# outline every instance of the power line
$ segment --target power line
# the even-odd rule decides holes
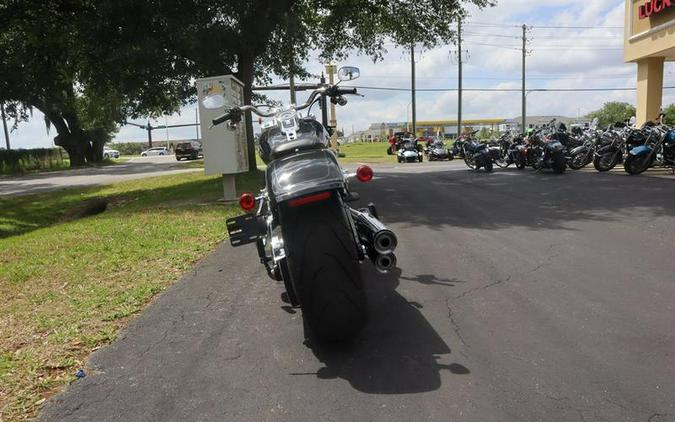
[[[463,33],[468,35],[469,36],[487,36],[492,37],[507,38],[520,39],[520,36],[512,35],[495,34],[489,33],[484,33],[468,31],[464,31]]]
[[[606,26],[598,25],[594,26],[554,25],[528,25],[528,28],[539,29],[604,29],[624,29],[624,26]],[[469,22],[464,25],[472,26],[485,27],[502,27],[521,28],[521,25],[509,24],[486,23],[482,22]]]
[[[534,29],[544,28],[545,29],[624,29],[624,26],[555,26],[535,25],[529,26]]]
[[[623,50],[623,47],[613,47],[591,46],[593,45],[587,47],[575,45],[560,45],[552,44],[547,46],[532,46],[533,49],[539,50],[562,51],[592,51],[599,50],[597,51],[610,50]],[[475,42],[471,41],[471,45],[486,46],[505,49],[521,51],[521,49],[519,46],[508,44],[499,44],[485,43]]]
[[[581,74],[577,74],[577,76],[558,77],[554,76],[542,76],[528,77],[528,79],[541,80],[562,80],[566,79],[570,80],[587,79],[605,80],[614,79],[622,79],[633,78],[633,75],[628,75],[622,76],[618,75],[610,76],[588,76]],[[479,77],[463,76],[463,79],[478,80],[505,81],[511,81],[520,80],[520,78],[487,77]],[[409,79],[409,76],[378,75],[365,75],[360,77],[363,79]],[[448,77],[416,76],[416,79],[433,80],[457,80],[457,77]]]
[[[465,24],[469,26],[488,27],[503,27],[516,28],[520,28],[521,26],[522,25],[508,24],[502,24],[488,23],[471,22]]]
[[[535,88],[525,90],[528,92],[596,92],[619,91],[636,91],[637,88],[625,87],[619,88]],[[462,91],[479,92],[521,92],[522,88],[463,88]],[[388,87],[368,86],[344,86],[347,87],[368,90],[395,91],[410,92],[411,88]],[[459,90],[456,88],[416,88],[416,91],[435,92],[454,92]],[[675,89],[675,86],[664,86],[663,89]]]

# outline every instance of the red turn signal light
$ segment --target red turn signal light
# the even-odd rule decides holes
[[[241,208],[246,211],[249,211],[255,208],[256,204],[256,200],[254,196],[250,193],[244,193],[240,196],[239,203]]]
[[[369,182],[373,177],[373,171],[371,167],[367,165],[362,165],[357,168],[356,172],[356,176],[360,182]]]

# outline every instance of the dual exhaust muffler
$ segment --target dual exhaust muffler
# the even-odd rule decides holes
[[[396,266],[396,257],[393,253],[398,243],[396,235],[390,230],[378,219],[373,214],[369,208],[364,208],[358,210],[350,209],[356,228],[360,243],[364,246],[366,254],[379,272],[385,273]]]

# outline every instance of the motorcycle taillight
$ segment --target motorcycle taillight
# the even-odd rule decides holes
[[[316,194],[309,195],[297,198],[291,199],[288,203],[290,207],[297,207],[324,200],[328,199],[332,196],[330,191],[321,192]]]

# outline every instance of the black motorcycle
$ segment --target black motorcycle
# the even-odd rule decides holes
[[[335,104],[346,105],[345,94],[356,94],[356,88],[341,88],[335,85],[318,85],[305,104],[263,111],[251,105],[229,108],[225,114],[213,120],[214,125],[226,122],[234,130],[246,111],[271,119],[264,127],[259,139],[260,156],[267,165],[265,172],[266,187],[256,196],[245,193],[240,199],[240,206],[249,213],[226,221],[232,247],[255,242],[260,260],[271,278],[284,283],[286,293],[284,299],[301,308],[307,335],[322,341],[342,341],[354,336],[365,324],[367,316],[366,300],[359,263],[368,257],[378,270],[385,272],[395,266],[396,259],[393,253],[397,245],[397,238],[379,219],[374,205],[358,210],[350,208],[347,203],[358,199],[338,163],[336,155],[330,148],[326,122],[318,122],[311,115],[303,116],[299,113],[318,101],[329,99]],[[372,169],[361,165],[354,175],[363,183],[373,178]],[[347,67],[338,72],[339,80],[351,80],[358,77],[358,69]],[[210,104],[223,105],[224,99],[216,100]]]
[[[608,128],[601,136],[598,142],[599,146],[597,147],[593,163],[597,171],[604,172],[613,169],[616,165],[624,163],[628,151],[636,147],[644,144],[649,133],[647,128],[639,129],[623,123],[617,123]],[[631,119],[631,123],[635,120]]]
[[[434,139],[425,149],[425,153],[427,156],[428,161],[445,160],[453,160],[454,156],[450,150],[446,148],[444,142],[440,139]]]
[[[567,159],[565,153],[565,148],[560,141],[552,139],[548,139],[543,136],[542,129],[538,129],[532,135],[528,137],[528,141],[529,145],[526,150],[526,156],[527,164],[532,166],[536,170],[551,169],[556,173],[560,174],[564,173],[567,167]]]
[[[526,165],[526,161],[524,155],[525,146],[523,144],[523,138],[521,134],[511,134],[508,133],[504,134],[489,147],[492,158],[494,163],[501,168],[508,168],[511,164],[515,164],[518,169],[524,169]]]
[[[470,169],[475,170],[480,169],[482,166],[488,172],[493,171],[493,161],[487,144],[478,141],[474,139],[468,139],[462,143],[464,160],[466,164]],[[471,132],[473,137],[478,131]]]
[[[568,166],[574,170],[578,170],[588,165],[593,161],[601,133],[596,129],[598,120],[596,117],[591,124],[590,127],[585,130],[579,130],[576,135],[581,142],[581,145],[574,148],[570,151],[568,161]]]

